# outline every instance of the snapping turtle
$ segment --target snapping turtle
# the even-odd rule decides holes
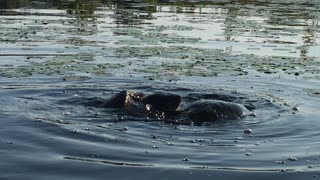
[[[99,107],[104,108],[124,108],[130,113],[134,115],[145,115],[149,117],[163,119],[167,119],[168,116],[175,117],[175,119],[182,120],[188,119],[197,124],[200,124],[204,122],[210,122],[223,119],[239,119],[252,114],[246,107],[240,104],[218,100],[213,100],[203,99],[197,100],[188,105],[184,108],[179,107],[181,100],[181,96],[175,94],[169,93],[155,93],[147,96],[140,92],[128,91],[125,90],[115,95],[108,100],[102,103]]]
[[[242,118],[252,114],[252,112],[250,111],[244,106],[240,104],[228,102],[217,100],[198,100],[194,102],[187,106],[187,108],[183,110],[183,113],[187,115],[188,118],[195,122],[199,123],[218,120],[223,119],[233,119],[233,120]]]

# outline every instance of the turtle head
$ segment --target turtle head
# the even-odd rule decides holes
[[[142,99],[143,103],[145,104],[149,104],[156,109],[160,111],[167,112],[169,112],[176,111],[181,101],[181,96],[175,94],[169,93],[155,93],[150,95],[149,95]]]

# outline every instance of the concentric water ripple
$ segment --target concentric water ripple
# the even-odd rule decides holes
[[[8,102],[7,113],[29,114],[26,116],[10,117],[23,124],[24,130],[18,132],[26,135],[9,138],[8,143],[12,142],[17,149],[31,153],[35,151],[50,157],[59,159],[63,161],[87,162],[120,166],[132,166],[217,169],[258,171],[278,171],[282,169],[296,171],[309,167],[317,168],[317,161],[308,160],[318,156],[317,150],[319,143],[313,140],[320,135],[317,130],[317,124],[313,124],[316,120],[312,114],[292,110],[287,102],[266,99],[267,95],[262,91],[254,96],[246,94],[246,90],[238,89],[234,91],[219,89],[213,89],[209,91],[230,94],[237,96],[246,97],[247,101],[255,102],[258,108],[254,110],[256,117],[249,117],[235,121],[223,121],[201,126],[179,125],[145,119],[137,119],[129,115],[125,115],[121,118],[106,109],[87,107],[77,104],[60,103],[69,99],[80,100],[89,97],[99,97],[106,98],[116,93],[121,87],[121,81],[117,83],[111,80],[99,88],[93,87],[91,82],[82,85],[70,84],[58,84],[54,87],[45,88],[35,85],[24,87],[16,87],[12,84],[10,89],[1,92],[3,101]],[[182,86],[178,88],[172,88],[167,85],[141,83],[138,87],[136,82],[126,82],[126,89],[130,89],[148,92],[163,90],[186,96],[187,94],[208,92],[209,86],[205,89]],[[243,131],[250,128],[254,132],[248,135]],[[291,156],[297,158],[297,162],[288,160]],[[226,82],[226,87],[232,85]],[[301,163],[307,159],[307,163]]]

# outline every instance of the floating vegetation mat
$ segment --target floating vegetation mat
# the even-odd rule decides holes
[[[293,77],[301,76],[309,79],[320,75],[320,62],[313,58],[309,58],[305,60],[298,58],[278,56],[263,56],[263,57],[252,55],[231,55],[217,49],[194,48],[185,46],[171,46],[167,47],[157,46],[148,46],[144,47],[130,46],[124,46],[114,49],[114,56],[109,57],[88,55],[60,56],[53,57],[41,62],[33,62],[32,58],[28,60],[28,64],[15,67],[11,66],[2,66],[0,70],[0,75],[3,77],[15,78],[13,77],[25,77],[37,74],[54,75],[67,76],[71,75],[92,76],[110,76],[120,74],[127,76],[143,76],[148,79],[157,79],[176,80],[182,77],[191,76],[197,76],[208,77],[222,75],[249,75],[264,74],[280,76],[281,75],[289,75]],[[85,80],[88,78],[81,78],[80,79]]]
[[[149,79],[177,80],[185,77],[194,76],[208,77],[226,75],[245,75],[252,76],[261,75],[299,77],[310,79],[319,79],[319,23],[319,4],[283,3],[280,7],[277,3],[254,1],[242,4],[241,9],[238,3],[200,2],[174,2],[159,3],[150,1],[142,3],[98,4],[89,2],[85,4],[67,3],[49,11],[25,8],[4,10],[0,19],[2,26],[0,30],[0,41],[4,43],[0,44],[0,76],[10,78],[18,78],[41,74],[52,76],[58,76],[65,80],[86,80],[95,76],[119,76],[142,77]]]

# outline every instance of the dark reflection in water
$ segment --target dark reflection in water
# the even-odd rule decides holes
[[[66,9],[68,13],[73,14],[73,13],[78,14],[93,14],[96,9],[98,5],[102,3],[101,1],[93,1],[77,0],[73,1],[53,0],[40,1],[24,0],[3,0],[1,1],[0,2],[0,9],[12,9],[29,7],[36,8],[51,8]]]
[[[210,16],[213,12],[208,12],[208,8],[217,12],[217,14],[224,15],[225,19],[224,23],[225,27],[223,35],[226,41],[237,41],[238,38],[235,32],[250,33],[258,37],[263,36],[274,37],[265,29],[272,29],[281,33],[294,34],[298,28],[303,28],[303,33],[301,38],[302,44],[297,48],[300,53],[301,60],[306,60],[309,52],[309,48],[315,45],[319,24],[319,12],[320,4],[316,1],[293,1],[276,2],[271,0],[261,1],[247,1],[243,0],[231,1],[177,1],[155,0],[138,0],[120,1],[98,0],[93,1],[77,0],[73,1],[61,0],[40,0],[36,1],[30,0],[2,0],[0,3],[0,9],[10,9],[30,7],[32,8],[53,9],[58,9],[65,10],[67,14],[73,14],[80,15],[81,19],[90,21],[96,16],[95,12],[99,9],[103,8],[112,9],[114,13],[115,23],[121,25],[128,25],[132,26],[147,23],[147,20],[151,20],[157,18],[153,15],[160,12],[181,13],[191,13],[202,14]],[[242,23],[244,18],[258,18],[262,18],[266,27],[245,27]],[[282,43],[289,45],[293,42],[289,40]],[[292,26],[292,30],[287,28]]]
[[[153,19],[152,13],[154,13],[158,10],[156,10],[156,6],[154,5],[149,4],[140,6],[141,5],[137,4],[126,3],[122,1],[119,1],[114,3],[116,16],[115,16],[117,24],[134,25],[136,25],[144,23],[144,20]]]
[[[18,8],[26,6],[28,3],[29,5],[29,0],[3,0],[1,1],[0,2],[0,9],[7,9]]]

